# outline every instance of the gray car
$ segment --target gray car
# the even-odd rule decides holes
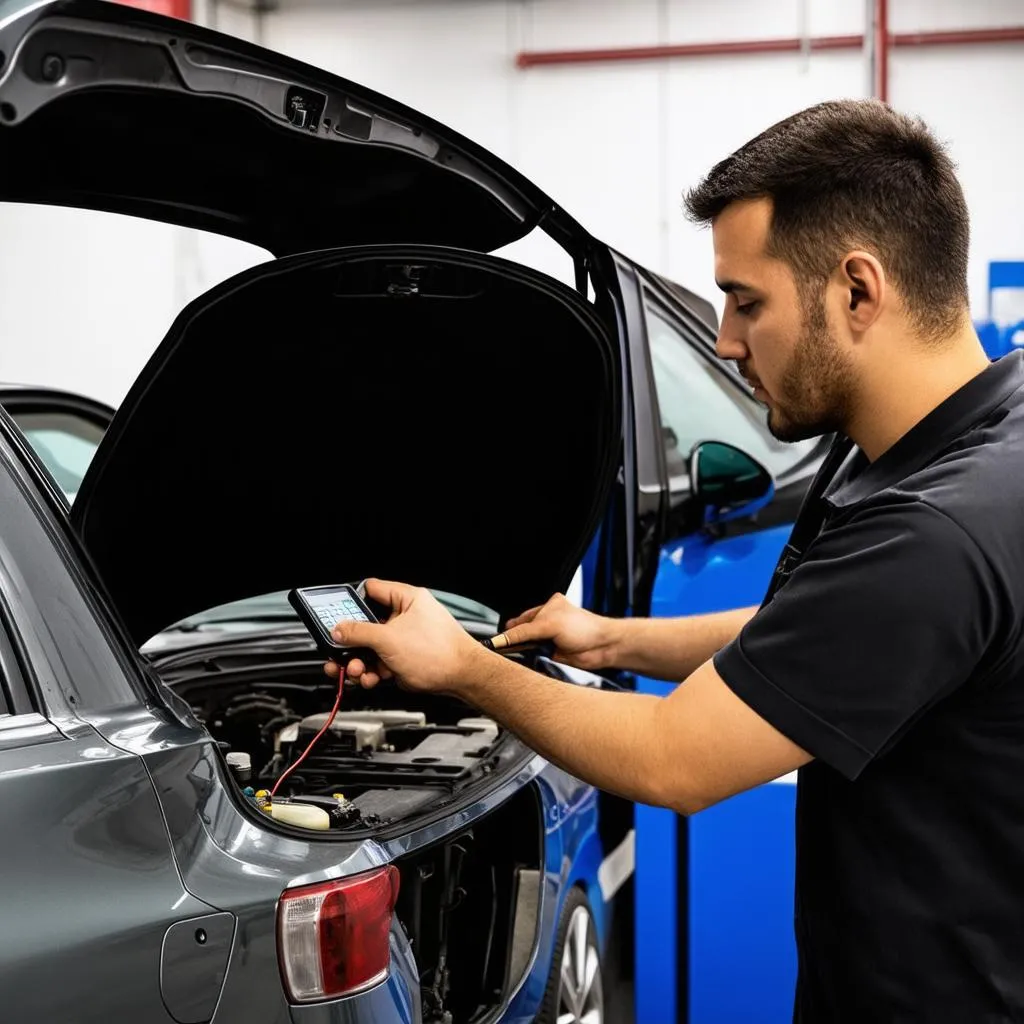
[[[735,448],[738,489],[720,477],[711,496],[692,473],[701,447],[660,425],[643,312],[653,307],[726,396],[742,393],[736,376],[712,364],[708,305],[611,251],[512,167],[433,120],[355,84],[208,30],[99,0],[0,1],[0,200],[81,206],[223,233],[267,248],[275,258],[210,290],[182,310],[116,413],[70,395],[9,388],[0,402],[0,803],[8,819],[0,856],[0,989],[4,1022],[356,1022],[615,1021],[629,1019],[632,807],[569,777],[467,706],[386,686],[342,692],[340,713],[327,725],[338,690],[280,594],[291,587],[389,576],[435,588],[470,632],[483,638],[587,569],[586,604],[609,614],[647,613],[661,542],[768,497],[772,477]],[[575,266],[576,289],[490,254],[536,229],[548,232]],[[634,685],[566,669],[534,651],[516,655],[572,686]],[[811,468],[801,465],[772,508],[782,515]],[[291,767],[286,786],[269,803],[263,795]]]

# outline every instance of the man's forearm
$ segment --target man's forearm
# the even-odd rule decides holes
[[[528,746],[570,774],[590,784],[636,802],[666,807],[688,816],[733,795],[797,769],[810,760],[810,755],[755,713],[720,678],[710,661],[664,698],[644,694],[614,693],[551,679],[474,644],[454,681],[453,691],[517,735]]]
[[[757,610],[756,606],[711,614],[668,619],[646,618],[609,620],[609,627],[615,634],[613,649],[614,664],[608,667],[624,669],[655,678],[677,682],[683,680],[737,636]]]
[[[660,697],[608,692],[563,682],[541,674],[480,648],[458,689],[459,695],[515,733],[526,745],[569,773],[601,789],[645,804],[663,804],[666,800],[655,771],[654,736]]]

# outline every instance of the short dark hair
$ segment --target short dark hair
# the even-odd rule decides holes
[[[970,217],[952,159],[922,121],[897,112],[876,100],[845,100],[820,103],[778,122],[716,165],[699,185],[688,192],[684,200],[688,217],[697,223],[710,224],[731,202],[768,197],[773,205],[768,251],[789,263],[801,284],[823,283],[846,251],[860,247],[876,254],[902,297],[907,313],[921,335],[935,339],[948,336],[962,320],[968,301],[967,274]]]

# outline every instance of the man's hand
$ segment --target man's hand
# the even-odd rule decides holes
[[[456,621],[428,590],[369,578],[365,584],[368,597],[392,608],[387,623],[367,623],[347,620],[338,623],[332,633],[335,642],[351,647],[371,648],[377,656],[377,665],[369,666],[354,658],[347,667],[346,677],[368,688],[373,686],[382,678],[395,678],[408,688],[455,693],[473,655],[483,649]],[[340,666],[330,660],[325,666],[326,673],[336,679]]]
[[[509,622],[505,635],[510,646],[527,642],[552,641],[555,646],[555,659],[585,670],[622,669],[670,681],[677,681],[688,676],[737,635],[757,609],[752,608],[673,619],[629,618],[608,618],[576,607],[558,593],[541,606],[531,609]]]
[[[510,621],[504,633],[510,646],[537,641],[552,641],[555,646],[554,660],[587,670],[614,667],[621,622],[603,617],[577,607],[560,594],[556,594],[543,605],[531,609]]]

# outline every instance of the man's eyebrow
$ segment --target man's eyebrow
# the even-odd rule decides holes
[[[718,281],[716,278],[716,285],[724,293],[729,294],[735,291],[744,291],[751,292],[756,290],[752,286],[743,282],[732,280]]]

